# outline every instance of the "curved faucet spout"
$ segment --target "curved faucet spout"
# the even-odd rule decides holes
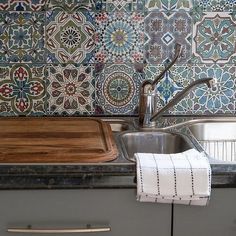
[[[215,84],[216,82],[214,78],[203,78],[205,79],[201,79],[194,81],[190,84],[182,91],[177,94],[169,103],[159,110],[153,114],[150,120],[152,122],[156,120],[159,117],[166,111],[172,107],[176,104],[185,96],[196,86],[200,85],[201,84],[205,84],[210,88],[211,88],[216,85]]]

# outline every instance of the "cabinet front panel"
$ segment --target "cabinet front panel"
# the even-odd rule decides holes
[[[214,189],[212,190],[210,202],[208,206],[204,207],[175,205],[174,210],[174,236],[189,236],[187,235],[196,236],[236,236],[236,202],[235,204],[236,196],[236,189],[224,188],[226,189]]]
[[[0,196],[0,236],[21,236],[26,235],[30,236],[37,235],[58,235],[58,233],[52,234],[18,233],[9,233],[6,229],[22,229],[59,230],[84,229],[89,228],[102,229],[111,228],[111,231],[105,232],[97,232],[92,235],[107,236],[170,236],[171,228],[171,205],[148,203],[141,203],[136,201],[136,194],[135,190],[127,189],[110,189],[108,190],[37,190],[1,191]],[[81,235],[91,235],[90,233],[63,233],[62,236]]]

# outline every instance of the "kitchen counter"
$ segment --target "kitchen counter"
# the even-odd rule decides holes
[[[120,148],[118,146],[119,152],[119,156],[116,161],[96,164],[43,164],[10,164],[12,165],[4,164],[0,165],[0,189],[70,189],[89,188],[87,189],[96,188],[136,188],[136,179],[135,181],[136,168],[135,163],[130,162],[125,159]],[[236,187],[236,162],[228,163],[219,163],[211,160],[212,174],[212,188],[229,188]],[[158,128],[174,125],[172,129],[175,129],[175,124],[180,122],[182,120],[195,119],[192,117],[164,117],[162,121],[158,123],[163,125]],[[123,118],[135,125],[137,118]],[[115,133],[115,139],[119,134],[120,133]]]

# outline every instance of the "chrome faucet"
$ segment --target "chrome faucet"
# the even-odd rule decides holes
[[[139,125],[142,127],[154,127],[156,124],[157,118],[161,116],[165,111],[172,107],[176,104],[185,96],[196,86],[205,83],[209,88],[215,85],[215,79],[211,78],[207,78],[201,79],[194,81],[187,86],[184,90],[180,92],[167,104],[162,108],[159,110],[157,110],[157,105],[158,99],[157,94],[156,87],[158,83],[163,77],[168,70],[172,67],[180,55],[181,51],[181,46],[180,44],[176,44],[175,51],[175,55],[172,61],[160,74],[154,81],[148,80],[144,81],[141,87],[140,95],[139,110]]]

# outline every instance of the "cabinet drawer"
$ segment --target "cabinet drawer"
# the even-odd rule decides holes
[[[91,235],[118,236],[142,236],[147,235],[152,236],[170,236],[171,226],[171,209],[170,205],[146,203],[140,203],[136,201],[135,190],[130,189],[84,190],[36,190],[4,191],[0,192],[0,236],[46,235],[50,234],[20,233],[13,233],[7,232],[7,229],[12,228],[53,229],[68,229],[85,228],[89,225],[93,228],[111,228],[111,231],[105,232],[96,232]],[[63,233],[62,235],[68,236],[75,235],[87,235],[90,233]],[[49,235],[59,235],[57,233]]]

